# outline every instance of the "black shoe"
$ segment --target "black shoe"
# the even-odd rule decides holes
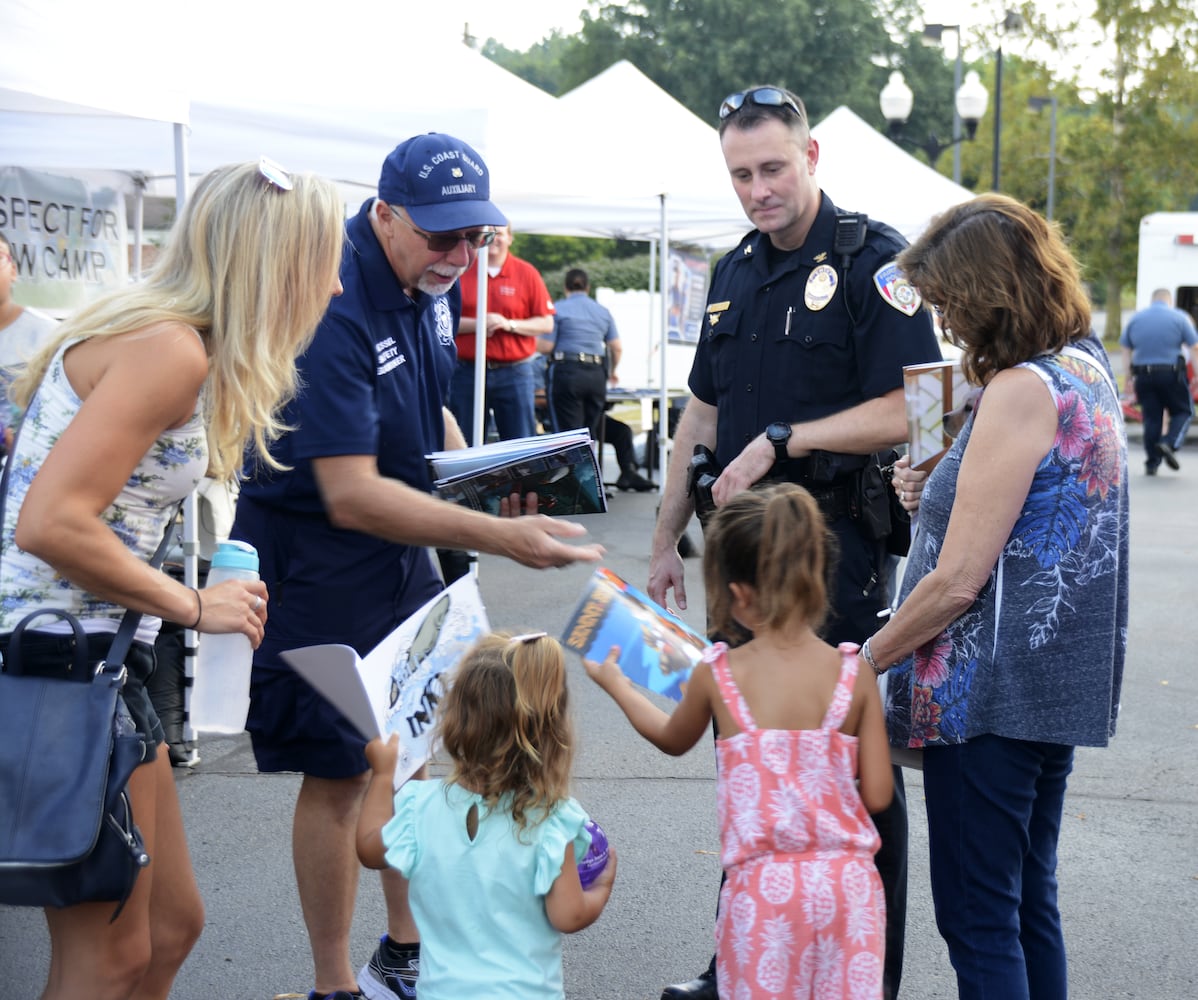
[[[718,1000],[718,993],[716,980],[714,974],[706,970],[702,975],[690,981],[666,986],[661,995],[661,1000]]]
[[[1145,472],[1147,476],[1157,476],[1157,465],[1146,463]]]
[[[1157,446],[1157,450],[1165,462],[1172,470],[1177,471],[1181,468],[1173,448],[1168,442],[1162,441]]]
[[[657,489],[656,484],[635,472],[621,473],[616,483],[617,488],[623,491],[650,492]]]

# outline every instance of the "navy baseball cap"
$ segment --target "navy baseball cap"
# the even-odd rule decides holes
[[[471,146],[449,135],[434,132],[412,137],[395,148],[383,162],[378,189],[379,198],[388,204],[403,207],[417,226],[431,232],[445,232],[481,226],[505,226],[508,220],[489,200],[489,172],[481,157]]]

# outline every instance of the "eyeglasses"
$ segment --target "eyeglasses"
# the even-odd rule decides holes
[[[428,233],[413,224],[393,207],[388,205],[392,218],[400,220],[414,232],[425,240],[428,250],[437,253],[446,253],[454,250],[460,242],[466,242],[471,248],[476,250],[489,245],[494,241],[496,234],[495,230],[476,230],[439,233]]]
[[[0,263],[5,263],[13,261],[12,254],[7,250],[0,248]]]
[[[261,176],[270,184],[282,191],[292,191],[294,184],[289,174],[278,163],[262,155],[260,159],[258,169]]]
[[[771,87],[760,87],[729,95],[722,103],[719,110],[719,117],[721,121],[740,110],[746,103],[764,107],[789,108],[801,119],[805,121],[804,113],[796,101],[782,89]]]

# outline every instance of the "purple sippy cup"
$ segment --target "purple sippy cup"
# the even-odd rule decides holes
[[[602,828],[592,819],[588,819],[584,828],[589,831],[592,839],[586,855],[577,865],[580,881],[583,889],[588,889],[606,865],[608,860],[608,840]]]

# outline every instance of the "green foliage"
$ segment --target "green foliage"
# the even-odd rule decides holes
[[[649,286],[650,256],[647,251],[639,255],[618,259],[598,257],[589,260],[573,261],[566,265],[542,271],[542,275],[551,294],[556,299],[564,297],[564,280],[567,269],[580,267],[587,272],[592,292],[601,287],[612,288],[617,291],[634,290],[646,290]]]
[[[1139,220],[1145,213],[1198,208],[1198,26],[1198,0],[1086,0],[1068,22],[1060,5],[1018,4],[1026,30],[1011,38],[1000,29],[1011,0],[976,0],[984,23],[965,33],[966,70],[977,70],[991,99],[975,140],[961,145],[962,183],[976,192],[991,188],[994,138],[996,48],[1002,46],[1001,189],[1043,212],[1047,211],[1050,110],[1030,110],[1030,97],[1057,97],[1054,215],[1082,263],[1097,300],[1117,303],[1124,288],[1134,283]],[[915,94],[915,108],[903,131],[906,148],[947,176],[952,173],[952,153],[945,145],[952,135],[953,65],[942,48],[922,44],[922,8],[915,0],[640,0],[627,4],[590,0],[578,35],[552,34],[523,54],[489,41],[483,51],[504,66],[553,94],[562,94],[625,58],[704,120],[715,124],[718,105],[726,94],[765,82],[783,84],[802,96],[815,123],[842,103],[884,132],[877,96],[892,69],[901,69]],[[538,263],[557,296],[565,269],[582,264],[592,275],[592,286],[647,287],[648,259],[642,243],[520,236],[517,252]],[[1049,69],[1079,51],[1104,70],[1098,85],[1083,86],[1071,71]],[[602,270],[607,259],[618,254],[639,254],[609,275]],[[1096,31],[1108,42],[1108,48],[1096,48]]]
[[[592,0],[576,45],[564,67],[568,89],[588,79],[620,59],[627,59],[701,118],[714,124],[720,102],[727,94],[760,83],[779,83],[801,95],[816,121],[843,103],[860,110],[876,107],[883,74],[873,61],[887,62],[894,46],[878,6],[868,0],[839,0],[834,4],[805,0],[642,0],[635,4],[606,4]],[[915,7],[907,0],[889,6],[910,12]]]

